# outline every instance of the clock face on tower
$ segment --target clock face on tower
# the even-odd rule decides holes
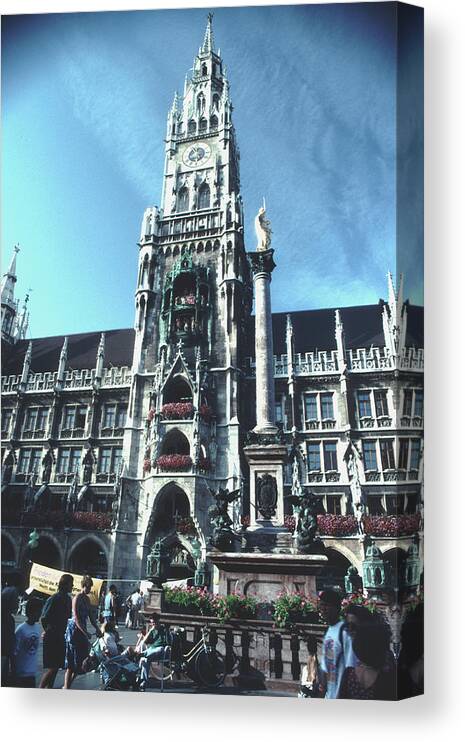
[[[182,159],[184,164],[189,167],[197,167],[202,166],[209,160],[211,153],[211,149],[209,145],[203,142],[199,142],[188,146],[184,151]]]

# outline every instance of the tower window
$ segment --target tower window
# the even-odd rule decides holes
[[[202,132],[206,131],[207,127],[207,121],[205,118],[201,118],[199,124],[199,131]]]
[[[212,115],[210,119],[210,129],[212,130],[216,130],[218,127],[218,119],[216,115]]]
[[[203,64],[202,67],[202,76],[207,76],[208,74],[208,69],[206,64]]]
[[[177,211],[187,211],[189,206],[189,193],[187,187],[183,186],[180,190],[178,194],[178,198]]]
[[[212,104],[214,109],[218,112],[219,108],[220,99],[218,94],[214,94],[212,100]]]
[[[209,208],[210,204],[210,189],[208,184],[202,184],[199,190],[198,206],[200,210],[201,209]]]
[[[188,133],[191,134],[195,134],[196,132],[196,123],[195,121],[191,119],[188,123]]]

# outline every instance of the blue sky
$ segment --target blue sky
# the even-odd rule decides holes
[[[396,77],[397,41],[395,3],[371,4],[219,8],[214,13],[214,35],[228,69],[241,162],[242,193],[245,207],[247,250],[255,247],[253,220],[264,195],[272,224],[276,263],[272,286],[273,311],[373,303],[386,296],[386,271],[406,270],[406,294],[413,303],[423,303],[422,146],[421,35],[413,22],[403,42],[401,99],[413,108],[396,135]],[[120,12],[17,16],[4,19],[2,58],[3,117],[2,222],[3,267],[9,260],[14,243],[19,243],[17,295],[21,297],[31,287],[31,335],[39,336],[132,326],[140,222],[145,206],[159,203],[162,181],[166,116],[175,89],[182,91],[183,81],[204,35],[206,9]],[[400,203],[410,203],[400,219],[396,219],[396,189]]]

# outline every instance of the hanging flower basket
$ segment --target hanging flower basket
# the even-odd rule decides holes
[[[157,465],[160,470],[165,471],[187,471],[191,469],[192,465],[192,460],[189,455],[179,454],[166,454],[161,456],[157,460]]]
[[[192,403],[188,402],[173,402],[164,404],[161,409],[161,415],[164,420],[169,420],[190,419],[193,417],[194,407]]]

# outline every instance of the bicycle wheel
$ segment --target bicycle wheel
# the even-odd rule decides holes
[[[151,664],[149,675],[159,680],[163,680],[165,681],[171,679],[173,674],[173,670],[170,663],[166,663],[161,661],[152,661]]]
[[[202,650],[198,655],[196,661],[196,673],[201,684],[207,687],[218,687],[223,683],[225,676],[225,665],[223,657],[215,650],[211,648],[207,648]]]

